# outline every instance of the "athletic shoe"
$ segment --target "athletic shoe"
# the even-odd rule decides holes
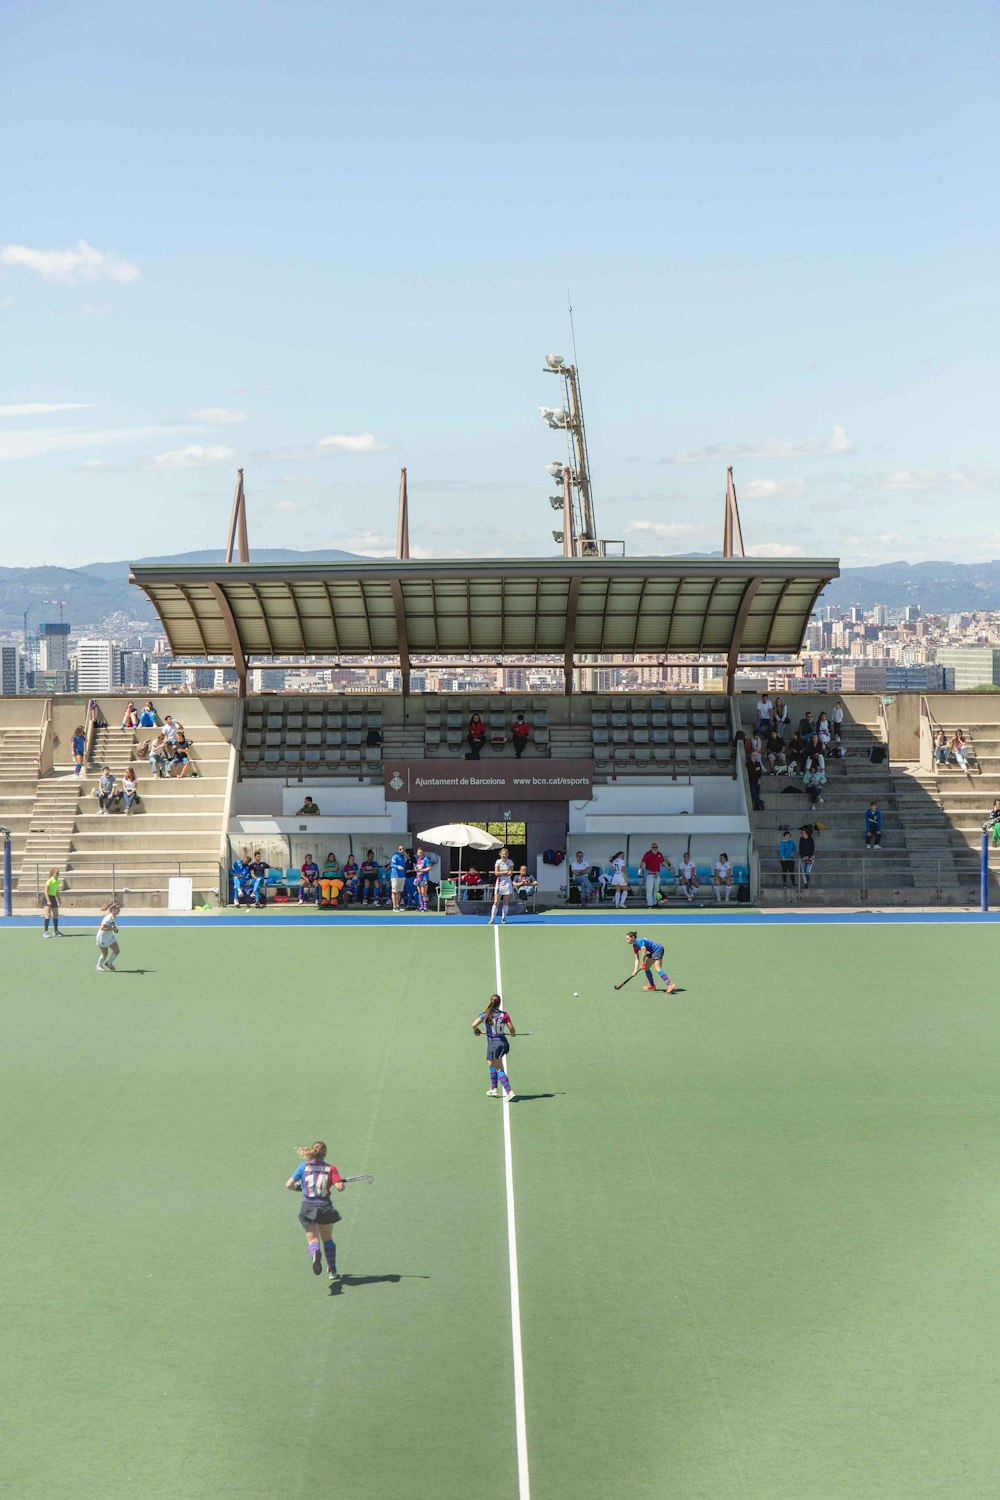
[[[667,994],[671,994],[675,992],[677,987],[674,983],[669,983],[666,987],[664,993]]]
[[[657,992],[657,987],[654,985],[647,985],[642,988],[647,991]]]
[[[487,1096],[492,1097],[498,1097],[499,1092],[497,1088],[491,1088],[487,1090]]]
[[[311,1256],[312,1266],[312,1271],[315,1276],[321,1275],[323,1268],[323,1262],[321,1253]]]
[[[60,938],[65,935],[57,929],[53,934],[56,938]]]
[[[505,1102],[510,1103],[516,1100],[517,1096],[515,1092],[513,1091],[504,1094]]]
[[[43,930],[43,938],[49,939],[52,935],[47,931]]]
[[[341,1284],[342,1280],[341,1274],[336,1270],[330,1270],[328,1274],[328,1279],[331,1286]]]
[[[507,923],[507,917],[502,917],[500,925],[506,925]]]
[[[113,962],[108,962],[105,967],[108,971],[112,972],[116,972],[115,966]]]
[[[102,962],[98,961],[95,969],[99,972],[103,972],[107,971],[107,966]]]

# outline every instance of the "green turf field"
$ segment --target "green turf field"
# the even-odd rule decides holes
[[[176,1499],[511,1500],[518,1492],[501,1103],[486,1098],[485,1046],[468,1025],[495,985],[490,928],[141,930],[124,919],[119,975],[96,974],[92,934],[43,943],[36,930],[0,936],[3,1227],[0,1231],[0,1494],[16,1500]],[[502,934],[503,994],[519,1030],[509,1068],[521,1101],[510,1106],[530,1481],[533,1500],[811,1500],[815,1497],[985,1497],[1000,1493],[996,1420],[1000,1333],[997,1305],[997,929],[985,927],[669,927],[667,965],[683,991],[669,999],[611,985],[631,968],[622,928],[517,926]],[[376,1174],[338,1197],[340,1261],[348,1280],[338,1297],[311,1275],[288,1178],[298,1145],[320,1135],[342,1171]]]

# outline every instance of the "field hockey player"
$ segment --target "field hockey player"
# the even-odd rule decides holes
[[[344,1183],[336,1166],[326,1161],[327,1145],[320,1140],[298,1150],[303,1160],[285,1184],[289,1191],[302,1191],[302,1202],[297,1216],[305,1231],[313,1275],[321,1276],[325,1252],[329,1281],[333,1284],[341,1282],[336,1265],[336,1245],[331,1236],[333,1227],[342,1217],[332,1205],[331,1190],[343,1191]]]
[[[474,1035],[482,1035],[481,1028],[485,1028],[487,1039],[487,1058],[490,1080],[490,1087],[487,1092],[489,1097],[498,1097],[498,1082],[507,1104],[516,1098],[504,1065],[504,1060],[509,1051],[509,1044],[506,1033],[513,1037],[517,1035],[509,1014],[502,1008],[500,996],[493,993],[484,1012],[477,1016],[472,1025]]]
[[[628,931],[626,938],[633,950],[634,956],[633,978],[642,969],[645,975],[647,982],[644,988],[653,992],[657,989],[653,977],[653,967],[664,982],[666,994],[674,993],[676,987],[663,968],[664,950],[662,946],[647,938],[638,936],[635,931]]]

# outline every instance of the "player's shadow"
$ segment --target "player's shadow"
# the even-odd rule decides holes
[[[157,972],[156,970],[141,968],[123,968],[116,965],[115,972],[121,974],[131,974],[144,975]]]
[[[330,1288],[330,1296],[337,1296],[345,1289],[375,1284],[397,1284],[406,1279],[432,1279],[428,1276],[418,1273],[389,1273],[381,1275],[361,1276],[346,1274],[342,1276],[339,1283],[334,1283]]]
[[[550,1092],[531,1094],[517,1093],[516,1097],[511,1101],[512,1105],[554,1098],[559,1094],[563,1094],[567,1091],[558,1091],[556,1092]]]

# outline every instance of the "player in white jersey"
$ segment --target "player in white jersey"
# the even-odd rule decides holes
[[[99,953],[96,970],[115,972],[114,960],[118,957],[120,952],[117,937],[118,930],[115,919],[121,909],[116,902],[111,902],[107,907],[101,921],[96,937]]]
[[[699,890],[696,868],[687,852],[678,866],[678,876],[681,888],[690,904],[697,895]]]
[[[728,904],[733,888],[733,869],[729,862],[727,853],[723,851],[714,866],[713,885],[717,903],[723,901]]]
[[[514,866],[507,848],[503,846],[494,865],[495,880],[493,901],[490,919],[490,925],[494,923],[498,910],[502,907],[501,924],[506,924],[510,898],[514,894],[513,879]]]

